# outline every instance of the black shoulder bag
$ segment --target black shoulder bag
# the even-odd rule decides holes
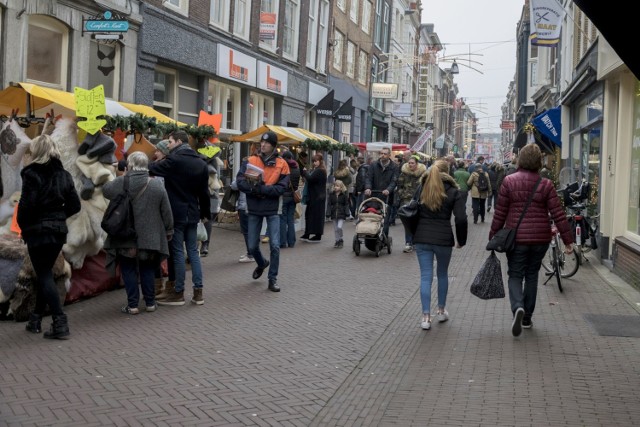
[[[504,228],[498,231],[488,243],[487,242],[486,250],[490,250],[503,253],[512,251],[515,246],[517,231],[521,223],[542,178],[541,176],[537,181],[521,214],[518,222],[516,228]]]

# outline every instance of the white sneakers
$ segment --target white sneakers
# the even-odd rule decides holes
[[[412,245],[407,243],[404,248],[403,251],[405,253],[409,253],[413,251],[413,247]]]
[[[432,320],[430,315],[427,315],[423,314],[423,317],[421,323],[421,328],[424,330],[429,330],[431,327]],[[444,309],[438,311],[436,315],[437,320],[441,323],[447,321],[449,318],[448,312]]]
[[[438,312],[437,315],[438,322],[444,322],[448,320],[449,318],[448,313],[444,308],[443,310]]]
[[[431,319],[429,315],[424,316],[423,314],[423,318],[421,324],[421,328],[424,330],[429,330],[431,327]]]
[[[240,257],[238,262],[243,263],[251,263],[255,262],[254,258],[249,256],[246,254],[245,254]]]

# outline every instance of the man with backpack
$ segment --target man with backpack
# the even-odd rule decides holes
[[[491,193],[491,187],[489,175],[482,170],[482,164],[476,163],[474,170],[471,174],[467,182],[470,189],[472,200],[472,208],[474,219],[474,224],[477,224],[478,218],[479,216],[484,224],[485,219],[485,206],[486,200]]]

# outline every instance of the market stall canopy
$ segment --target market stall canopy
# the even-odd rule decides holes
[[[301,143],[308,139],[321,140],[327,140],[331,142],[331,144],[339,144],[339,142],[332,138],[325,135],[319,134],[303,129],[299,128],[270,125],[263,125],[263,126],[253,131],[240,135],[232,137],[231,140],[235,142],[259,142],[263,134],[270,130],[277,134],[279,144],[285,144],[296,145]]]
[[[392,151],[402,151],[410,149],[408,144],[394,144],[386,142],[355,142],[351,144],[357,146],[359,150],[368,151],[379,151],[383,148],[388,148]]]
[[[73,93],[45,87],[34,84],[21,82],[16,85],[9,86],[0,92],[0,114],[8,115],[11,114],[12,110],[19,109],[21,113],[26,114],[28,105],[32,114],[40,110],[54,108],[55,113],[66,115],[75,116],[75,98]],[[152,108],[145,105],[134,104],[119,102],[107,98],[105,103],[107,114],[110,116],[118,115],[125,116],[131,116],[138,112],[150,117],[155,117],[158,122],[174,122],[174,120],[156,111]],[[176,122],[180,125],[184,124]]]

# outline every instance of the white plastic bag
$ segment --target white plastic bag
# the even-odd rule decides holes
[[[204,223],[200,221],[197,226],[197,240],[200,241],[204,241],[208,240],[208,236]]]

